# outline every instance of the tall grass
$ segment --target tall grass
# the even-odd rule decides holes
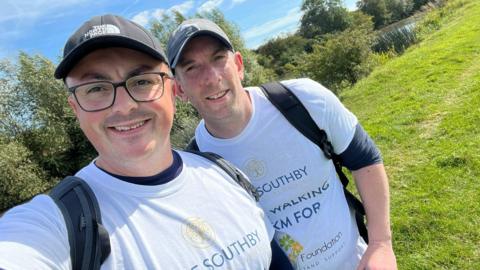
[[[406,50],[404,54],[389,61],[372,72],[369,77],[359,82],[352,88],[342,92],[341,99],[354,112],[381,149],[390,180],[392,220],[394,247],[400,269],[480,269],[480,138],[480,6],[480,0],[450,0],[441,8],[425,18],[427,25],[436,25],[423,33],[420,42]]]

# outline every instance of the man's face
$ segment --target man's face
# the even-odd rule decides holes
[[[234,53],[229,50],[218,40],[209,36],[200,36],[190,40],[184,49],[179,62],[175,69],[175,72],[179,95],[185,100],[189,100],[199,113],[205,120],[207,124],[212,121],[220,122],[225,121],[240,111],[244,106],[245,99],[239,97],[246,95],[241,83],[243,76],[243,61],[239,52]]]
[[[169,134],[173,123],[174,105],[174,96],[172,92],[172,80],[164,78],[164,92],[162,98],[148,102],[136,102],[128,94],[123,86],[117,87],[114,105],[109,108],[96,112],[87,112],[81,109],[73,95],[69,96],[68,101],[75,113],[82,129],[99,154],[96,164],[112,173],[123,175],[129,175],[123,168],[133,164],[145,162],[150,158],[158,158],[167,153],[171,153]],[[124,48],[109,48],[95,50],[80,60],[67,76],[66,84],[70,87],[89,82],[104,81],[118,82],[123,81],[133,76],[148,72],[168,72],[168,67],[160,61],[140,52]]]

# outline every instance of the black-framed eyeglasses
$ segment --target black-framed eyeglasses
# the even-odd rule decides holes
[[[68,91],[72,93],[82,110],[89,112],[101,111],[110,107],[114,104],[116,95],[116,89],[120,86],[124,86],[127,92],[132,99],[137,102],[148,102],[156,100],[162,97],[164,92],[164,80],[173,78],[170,75],[164,72],[151,72],[133,76],[122,82],[114,83],[110,81],[98,81],[85,83],[68,88]]]

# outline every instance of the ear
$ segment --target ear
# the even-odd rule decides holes
[[[240,52],[239,53],[238,51],[234,53],[234,60],[237,67],[237,72],[239,77],[242,82],[244,78],[244,71],[243,58]]]
[[[188,98],[184,91],[183,90],[181,85],[177,79],[176,80],[175,78],[173,87],[173,91],[175,95],[175,96],[179,97],[182,101],[187,102],[188,102]]]
[[[78,118],[78,110],[79,110],[78,106],[79,106],[77,102],[74,99],[73,95],[69,95],[68,98],[68,103],[70,107],[71,107],[77,118]]]

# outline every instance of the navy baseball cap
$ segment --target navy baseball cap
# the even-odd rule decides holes
[[[158,40],[146,29],[134,22],[116,15],[106,14],[107,15],[96,16],[84,23],[68,40],[65,45],[63,53],[63,58],[57,67],[54,74],[55,78],[60,79],[65,78],[74,66],[85,56],[96,49],[112,47],[122,47],[140,51],[164,62],[168,64],[166,56]]]
[[[167,52],[169,63],[171,68],[174,69],[178,63],[183,50],[186,44],[193,38],[200,35],[209,35],[220,40],[227,48],[233,51],[233,46],[230,41],[228,37],[222,29],[218,25],[213,22],[209,20],[197,18],[184,21],[178,28],[174,31],[169,39],[167,47]]]

